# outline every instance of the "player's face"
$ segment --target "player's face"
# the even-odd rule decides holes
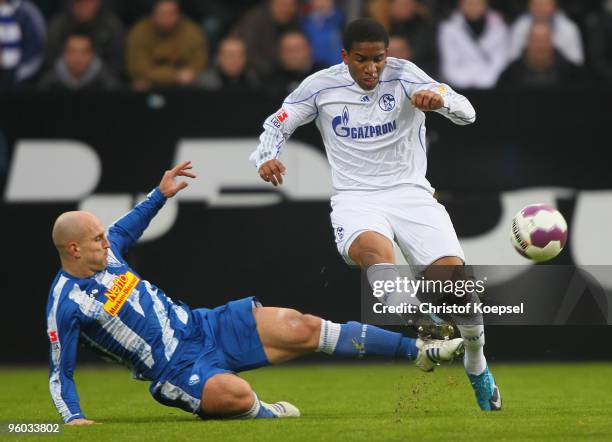
[[[101,271],[106,267],[108,252],[110,245],[106,237],[104,229],[99,220],[93,217],[88,220],[82,237],[78,243],[78,249],[83,266],[94,273]]]
[[[348,67],[350,75],[363,90],[372,90],[378,85],[381,75],[386,63],[387,51],[384,42],[355,42],[350,50],[342,49],[342,57],[344,62]]]

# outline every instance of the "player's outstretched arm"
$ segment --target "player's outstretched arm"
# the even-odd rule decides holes
[[[168,198],[172,197],[189,185],[186,181],[176,181],[176,177],[183,177],[194,178],[197,176],[190,171],[192,168],[191,161],[185,161],[166,171],[163,176],[158,187],[148,194],[146,199],[136,206],[129,212],[109,227],[108,239],[116,250],[123,254],[139,239],[153,218],[163,206]]]
[[[266,182],[271,182],[275,186],[283,184],[283,176],[286,172],[286,168],[281,161],[277,159],[273,159],[266,162],[261,165],[259,169],[259,174],[262,179]]]
[[[85,415],[81,409],[80,402],[73,376],[76,365],[80,328],[80,318],[82,314],[75,301],[68,299],[68,295],[76,285],[74,281],[63,286],[62,292],[53,295],[57,297],[64,297],[64,303],[54,300],[47,306],[47,332],[50,343],[49,360],[50,364],[49,377],[49,390],[54,404],[65,422],[70,422],[79,419],[85,419]]]

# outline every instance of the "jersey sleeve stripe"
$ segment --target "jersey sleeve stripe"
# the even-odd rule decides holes
[[[421,82],[413,81],[401,78],[393,78],[395,79],[383,80],[379,82],[384,83],[395,81],[405,82],[407,83],[420,85],[433,84],[438,84],[438,82],[433,81]]]
[[[424,152],[427,152],[427,150],[424,142],[422,138],[422,130],[425,123],[424,121],[420,124],[418,132],[419,140],[419,141]]]

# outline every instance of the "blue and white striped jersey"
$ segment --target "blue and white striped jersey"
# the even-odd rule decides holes
[[[444,106],[436,112],[461,125],[473,123],[476,117],[475,110],[467,99],[454,91],[447,85],[437,82],[411,62],[389,57],[378,84],[373,90],[363,90],[352,78],[345,64],[339,64],[315,73],[304,80],[296,90],[287,97],[278,111],[268,117],[264,123],[259,145],[250,158],[258,168],[266,161],[279,158],[284,144],[299,126],[314,121],[320,131],[332,171],[332,182],[337,191],[385,189],[403,184],[415,184],[433,191],[426,177],[427,159],[425,113],[411,105],[410,99],[415,92],[423,90],[433,90],[444,98]]]
[[[53,401],[65,422],[84,417],[79,404],[79,399],[73,379],[79,339],[104,355],[127,365],[137,379],[156,380],[171,366],[174,359],[181,351],[183,338],[189,336],[192,319],[191,310],[185,305],[175,303],[158,288],[141,278],[126,262],[122,256],[139,238],[166,200],[159,189],[154,189],[147,198],[108,229],[107,236],[111,245],[105,269],[88,278],[77,278],[60,269],[52,284],[47,305],[47,331],[50,341],[50,362],[49,385]]]

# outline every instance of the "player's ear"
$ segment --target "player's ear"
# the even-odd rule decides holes
[[[66,248],[69,255],[74,258],[79,259],[80,259],[81,255],[80,253],[80,249],[76,241],[69,241]]]
[[[342,49],[341,52],[342,59],[344,63],[344,64],[348,64],[348,59],[349,55],[347,51],[344,49]]]

